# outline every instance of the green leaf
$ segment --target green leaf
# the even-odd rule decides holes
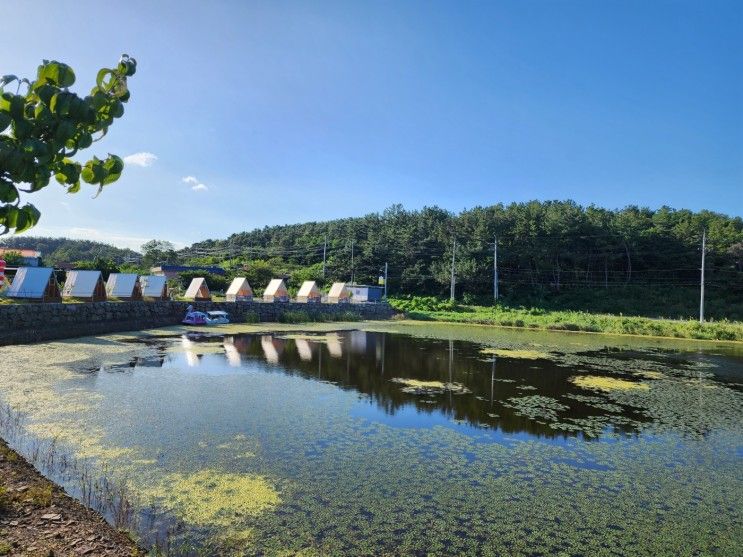
[[[8,113],[4,112],[0,112],[0,132],[4,131],[11,123],[12,119]]]
[[[41,65],[39,69],[37,82],[47,83],[45,82],[50,81],[61,88],[71,87],[75,81],[75,75],[72,69],[65,64],[54,61]]]
[[[109,156],[103,164],[106,174],[101,183],[101,185],[107,185],[114,182],[119,179],[123,171],[124,165],[123,160],[118,156],[109,154]]]
[[[18,193],[16,188],[13,183],[4,181],[0,181],[0,202],[9,203],[15,202],[18,198]]]
[[[18,215],[15,227],[15,232],[19,233],[34,227],[38,222],[40,218],[40,212],[32,205],[26,204],[18,211]]]

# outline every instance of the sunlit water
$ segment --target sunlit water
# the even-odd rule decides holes
[[[362,330],[238,334],[198,333],[90,339],[0,349],[6,367],[0,375],[0,396],[21,418],[14,429],[6,417],[6,434],[27,454],[53,438],[55,449],[69,455],[75,466],[45,468],[78,496],[84,495],[78,475],[104,477],[133,508],[126,516],[145,544],[159,543],[174,554],[275,554],[283,551],[328,554],[693,555],[743,555],[743,359],[738,348],[717,345],[605,340],[600,337],[516,333],[474,328],[375,326],[378,331]],[[107,508],[110,520],[123,519]]]

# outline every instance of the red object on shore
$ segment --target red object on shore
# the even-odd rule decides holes
[[[0,287],[4,286],[5,281],[5,277],[4,272],[5,272],[6,262],[2,259],[0,259]]]

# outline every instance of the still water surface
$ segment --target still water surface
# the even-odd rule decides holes
[[[520,334],[461,327],[424,328],[374,325],[379,330],[303,331],[276,333],[220,334],[214,331],[129,337],[117,336],[0,349],[0,356],[18,363],[0,378],[0,398],[24,418],[17,422],[16,445],[27,452],[50,438],[79,462],[73,469],[49,471],[80,496],[79,472],[108,480],[132,508],[127,512],[107,510],[111,520],[130,520],[145,543],[160,543],[173,554],[272,554],[301,551],[311,554],[390,554],[743,555],[743,357],[735,346],[608,340],[570,335]]]

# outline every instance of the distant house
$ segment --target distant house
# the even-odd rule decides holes
[[[200,272],[224,276],[226,273],[224,269],[214,266],[193,266],[171,265],[161,265],[163,266],[152,267],[150,271],[152,275],[160,276],[164,276],[168,279],[176,278],[180,273],[189,272]]]
[[[342,282],[333,283],[330,289],[327,300],[330,303],[346,303],[350,302],[351,293],[346,284]]]
[[[359,285],[353,285],[348,287],[355,302],[377,302],[381,301],[384,295],[384,288],[379,286]]]
[[[226,292],[226,301],[230,302],[245,301],[252,301],[253,297],[253,290],[245,277],[235,277]]]
[[[168,299],[168,293],[166,281],[166,276],[161,276],[148,275],[139,277],[139,283],[143,298],[150,300],[163,300]]]
[[[115,298],[128,301],[135,300],[142,300],[142,295],[141,288],[137,274],[119,273],[111,273],[106,283],[106,293],[108,298]]]
[[[32,249],[22,248],[0,248],[0,258],[7,254],[20,254],[22,260],[19,266],[30,267],[39,267],[41,264],[41,252]]]
[[[264,292],[263,299],[266,302],[289,302],[289,294],[286,285],[282,279],[272,279]]]
[[[44,302],[56,302],[61,301],[61,294],[52,268],[30,267],[19,268],[7,293],[8,298],[23,299]]]
[[[211,295],[206,280],[202,277],[193,278],[184,296],[185,300],[202,301],[211,301]]]
[[[311,302],[320,302],[322,295],[315,281],[305,281],[301,286],[298,292],[296,299],[298,302],[302,302],[306,303]]]
[[[67,272],[66,280],[62,292],[63,299],[75,299],[94,302],[106,300],[106,288],[100,271],[92,270],[76,270]]]

